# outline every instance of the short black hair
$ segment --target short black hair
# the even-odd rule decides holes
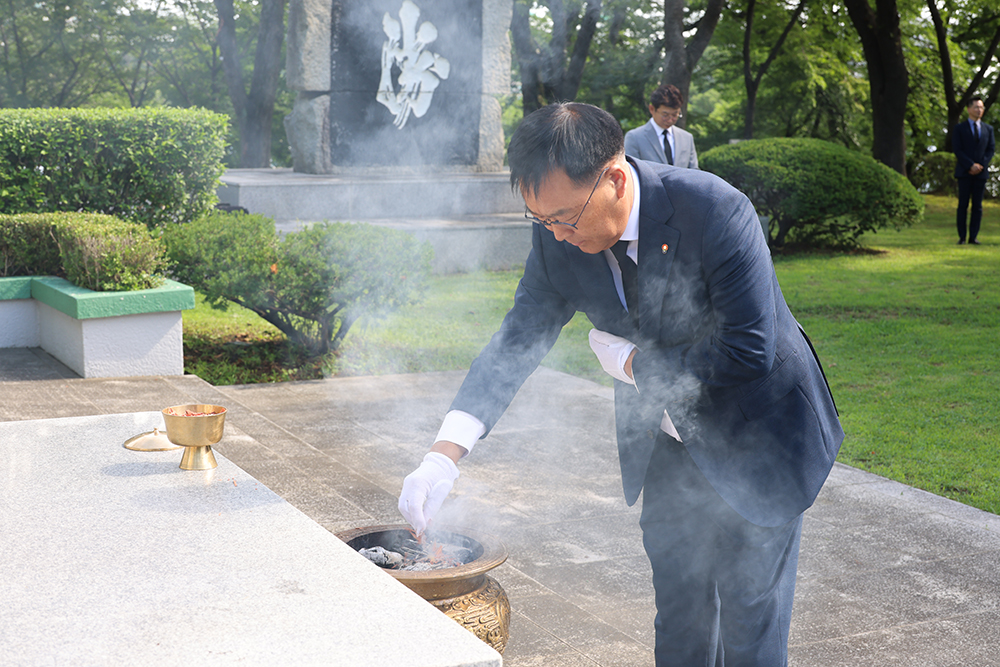
[[[683,105],[684,99],[678,88],[670,84],[665,84],[657,88],[652,94],[650,98],[650,103],[655,110],[662,106],[680,109]]]
[[[980,101],[978,102],[983,102],[983,98],[978,95],[974,95],[976,96],[971,97],[968,102],[966,106],[967,106],[967,108],[972,106],[974,102]]]
[[[561,168],[573,182],[581,185],[589,182],[612,160],[624,153],[624,140],[621,126],[611,114],[595,106],[579,103],[559,103],[543,107],[526,116],[512,136],[508,149],[511,188],[535,193],[551,171]]]

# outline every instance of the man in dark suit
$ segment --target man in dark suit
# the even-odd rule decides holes
[[[398,508],[417,531],[422,531],[446,497],[459,473],[456,463],[490,430],[576,311],[585,312],[594,326],[589,341],[603,368],[615,378],[615,419],[624,492],[629,505],[645,490],[640,525],[653,572],[656,603],[656,665],[785,665],[787,642],[803,511],[811,505],[834,463],[843,435],[833,401],[813,349],[783,300],[757,216],[747,198],[714,175],[625,158],[621,128],[609,113],[588,105],[570,103],[547,106],[527,116],[512,137],[508,154],[512,183],[525,196],[526,216],[534,221],[532,248],[512,307],[499,330],[473,364],[424,462],[404,480]]]
[[[682,116],[683,98],[680,92],[675,86],[667,84],[656,89],[651,96],[649,106],[650,120],[642,126],[629,131],[625,136],[625,154],[638,159],[686,168],[698,169],[697,154],[692,134],[675,125]]]
[[[982,201],[988,176],[988,167],[995,151],[995,142],[993,128],[981,121],[985,108],[982,99],[978,96],[972,98],[967,106],[968,120],[960,123],[952,130],[952,145],[956,160],[955,176],[958,182],[959,197],[957,215],[958,244],[966,244],[966,218],[970,200],[972,205],[968,229],[968,243],[978,245],[977,236],[980,228],[982,216]]]

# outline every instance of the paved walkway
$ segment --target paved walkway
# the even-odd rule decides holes
[[[611,389],[542,368],[528,382],[491,435],[461,466],[462,475],[441,519],[498,535],[510,549],[509,561],[494,573],[509,595],[514,615],[504,664],[513,667],[652,666],[652,591],[637,524],[638,510],[624,506],[617,469]],[[859,666],[974,667],[1000,666],[1000,517],[838,464],[814,507],[806,513],[790,645],[792,667],[855,667]],[[145,411],[191,402],[222,404],[228,408],[227,435],[216,449],[330,531],[401,520],[394,505],[402,478],[420,462],[461,380],[462,373],[436,373],[215,388],[194,376],[82,380],[41,350],[0,349],[0,421]]]

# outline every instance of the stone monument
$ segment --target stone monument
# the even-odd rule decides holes
[[[498,96],[510,94],[510,47],[508,35],[513,0],[290,0],[288,22],[286,84],[297,93],[293,111],[284,121],[296,172],[316,174],[356,173],[367,170],[397,173],[494,172],[502,171],[504,141]]]
[[[524,219],[524,202],[511,189],[503,164],[504,138],[499,97],[510,94],[511,49],[508,34],[514,0],[289,0],[285,84],[297,93],[292,112],[284,119],[294,169],[228,169],[218,190],[221,202],[273,217],[280,232],[294,231],[319,220],[362,222],[403,229],[432,244],[435,252],[434,269],[440,272],[520,267],[531,246],[531,223]]]

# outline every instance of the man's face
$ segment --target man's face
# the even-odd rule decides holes
[[[655,107],[650,103],[649,110],[651,115],[656,125],[665,130],[674,125],[680,117],[680,109],[675,107],[670,107],[663,105]]]
[[[980,120],[984,112],[984,103],[980,100],[975,100],[968,105],[967,110],[969,118],[974,121]]]
[[[529,190],[522,193],[529,213],[540,220],[552,223],[556,221],[576,224],[576,228],[565,224],[550,224],[549,228],[559,241],[566,241],[588,254],[595,254],[609,248],[620,238],[627,224],[631,203],[630,198],[626,197],[626,167],[616,161],[599,177],[596,183],[576,185],[561,168],[552,171],[541,184],[536,195]]]

